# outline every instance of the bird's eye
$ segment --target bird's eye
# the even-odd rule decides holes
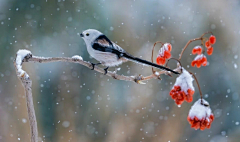
[[[86,36],[89,36],[89,33],[86,33]]]

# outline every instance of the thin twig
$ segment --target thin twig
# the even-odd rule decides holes
[[[185,46],[180,54],[179,59],[180,61],[181,59],[183,54],[186,49],[191,42],[198,40],[202,40],[202,37],[198,38],[197,38],[189,40]]]
[[[183,54],[186,49],[190,43],[197,40],[201,40],[202,42],[202,46],[203,44],[204,46],[203,41],[205,35],[210,33],[213,34],[212,32],[207,32],[203,34],[202,33],[201,37],[189,40],[185,46],[180,54],[179,59],[180,61],[181,59]]]
[[[199,91],[200,96],[201,98],[201,102],[203,98],[203,97],[199,83],[196,77],[192,72],[188,71],[191,75],[193,75],[194,78],[197,84]]]
[[[167,67],[169,61],[172,60],[176,60],[180,65],[182,67],[181,61],[178,59],[171,57],[173,58],[170,58],[168,59],[166,64],[165,67]]]
[[[153,63],[153,59],[154,49],[157,43],[161,43],[163,47],[164,44],[160,41],[156,41],[158,42],[155,42],[153,47],[152,50],[151,62]],[[154,74],[156,72],[152,66],[152,73]]]

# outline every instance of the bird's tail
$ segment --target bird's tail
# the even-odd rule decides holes
[[[137,62],[147,65],[160,69],[164,70],[169,71],[175,74],[179,74],[179,73],[168,68],[163,66],[159,65],[156,64],[142,59],[135,57],[132,56],[126,53],[123,53],[122,56],[126,58],[135,62]]]

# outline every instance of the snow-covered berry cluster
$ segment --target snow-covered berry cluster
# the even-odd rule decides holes
[[[182,67],[182,71],[181,75],[177,78],[175,83],[172,89],[169,94],[175,101],[175,102],[177,105],[181,105],[184,101],[185,100],[187,102],[192,102],[193,98],[192,96],[193,96],[195,89],[194,91],[193,83],[192,83],[194,79],[193,79],[191,74],[183,68]]]
[[[192,51],[192,54],[198,54],[198,55],[202,54],[202,47],[198,45],[199,46],[195,46]]]
[[[207,65],[207,59],[205,55],[203,54],[199,54],[201,55],[197,55],[192,62],[191,64],[194,68],[195,65],[199,68],[202,66],[200,65],[205,66]]]
[[[199,46],[195,46],[192,51],[192,54],[198,54],[194,59],[191,64],[194,67],[196,64],[196,67],[200,68],[202,66],[206,66],[207,64],[207,59],[203,52],[202,46],[198,45]],[[211,35],[207,41],[205,42],[205,46],[207,49],[207,53],[208,55],[212,55],[213,49],[212,45],[216,43],[216,37],[212,35]]]
[[[189,112],[189,114],[187,118],[189,122],[191,125],[191,127],[197,130],[197,129],[204,130],[206,128],[210,129],[212,121],[214,120],[214,116],[209,106],[209,103],[203,99],[199,99],[199,100],[195,102],[193,106],[191,108]]]
[[[160,65],[164,65],[166,61],[166,59],[167,59],[171,58],[171,54],[172,46],[170,43],[166,43],[160,48],[159,53],[156,59],[156,63]]]
[[[191,61],[191,66],[199,68],[202,66],[206,66],[207,64],[207,59],[206,54],[208,55],[212,55],[213,51],[213,47],[212,47],[216,42],[216,37],[212,35],[208,38],[204,36],[212,32],[205,32],[201,37],[190,40],[189,41],[183,49],[179,56],[179,58],[172,58],[171,55],[172,45],[169,43],[162,44],[162,46],[159,51],[158,55],[156,59],[156,63],[159,65],[165,65],[166,68],[167,66],[166,62],[170,61],[170,59],[172,59],[178,62],[177,67],[175,70],[181,74],[176,78],[174,85],[169,93],[169,94],[173,100],[174,100],[177,105],[180,105],[185,101],[189,103],[193,101],[193,96],[195,92],[195,89],[193,85],[193,81],[195,80],[198,86],[199,92],[201,98],[196,102],[194,104],[191,108],[188,115],[187,119],[191,125],[192,128],[197,129],[203,130],[206,128],[210,128],[211,124],[214,119],[214,116],[209,106],[209,103],[203,99],[202,100],[202,95],[199,83],[195,75],[184,68],[182,66],[181,60],[183,53],[190,43],[194,41],[199,40],[201,41],[201,45],[199,45],[195,46],[192,50],[192,54],[196,56],[192,62]],[[160,73],[152,69],[154,75],[159,77]],[[163,43],[159,41],[160,42],[156,42],[153,47],[152,52],[153,53],[156,43]],[[170,72],[169,73],[164,73],[170,76],[171,76]],[[152,53],[152,63],[153,61],[153,55]]]

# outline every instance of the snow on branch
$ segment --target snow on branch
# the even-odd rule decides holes
[[[33,56],[29,50],[30,55],[28,55],[21,61],[26,62],[36,62],[41,63],[58,62],[66,62],[77,63],[87,67],[90,69],[92,69],[92,64],[89,62],[83,60],[81,56],[76,55],[72,57],[43,57]],[[162,70],[157,73],[157,75],[155,74],[153,74],[149,76],[144,77],[141,75],[133,76],[129,76],[119,75],[115,72],[117,71],[108,71],[106,75],[118,80],[122,80],[135,82],[140,84],[144,83],[142,81],[153,79],[157,79],[159,75],[164,74],[169,74],[169,72],[167,71]],[[105,73],[105,70],[97,66],[95,66],[94,69],[96,71],[103,74]],[[174,71],[180,72],[180,68],[176,68]],[[24,72],[21,72],[21,68],[19,68],[20,75]]]
[[[16,71],[16,72],[18,76],[21,81],[25,91],[26,99],[27,109],[28,113],[28,117],[30,125],[31,138],[31,142],[38,142],[38,133],[37,124],[34,107],[33,103],[32,90],[32,83],[31,79],[30,79],[28,74],[22,69],[22,63],[23,61],[28,59],[32,57],[32,53],[30,51],[26,50],[19,50],[17,53],[16,58],[14,63]]]
[[[30,125],[31,137],[31,142],[37,142],[38,140],[38,133],[37,124],[34,107],[33,103],[32,92],[32,82],[28,74],[22,68],[22,64],[25,62],[43,63],[56,62],[66,62],[77,63],[87,67],[91,70],[93,68],[91,63],[83,60],[81,56],[75,55],[72,57],[43,57],[33,56],[31,52],[28,50],[22,49],[17,52],[16,57],[14,63],[17,75],[21,81],[25,91],[28,114],[29,121]],[[134,76],[130,76],[118,75],[116,70],[115,72],[108,71],[106,75],[118,80],[131,81],[140,84],[145,84],[145,83],[141,81],[144,81],[152,79],[160,79],[160,75],[163,74],[170,75],[171,73],[163,70],[161,71],[156,72],[153,74],[145,77],[141,75]],[[94,70],[96,71],[103,74],[105,73],[105,70],[95,65]],[[181,72],[181,68],[180,66],[173,70],[179,72]]]

